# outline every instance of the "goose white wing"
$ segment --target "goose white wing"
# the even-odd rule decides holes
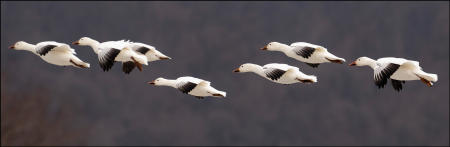
[[[266,77],[271,79],[272,80],[277,80],[281,78],[287,71],[288,70],[293,68],[297,70],[299,69],[296,67],[291,66],[286,64],[274,63],[270,63],[272,64],[267,64],[263,66],[263,72],[264,72]]]
[[[307,59],[315,52],[327,52],[327,49],[321,46],[308,43],[304,42],[297,42],[293,43],[289,46],[293,47],[292,51],[296,54],[306,59]]]
[[[400,65],[399,69],[410,70],[412,70],[417,69],[422,70],[420,66],[418,66],[418,62],[414,61],[408,61],[404,62],[404,63]]]
[[[291,68],[299,69],[298,68],[298,67],[291,66],[286,64],[276,63],[269,63],[271,64],[267,64],[262,67],[265,68],[263,67],[271,68],[275,68],[283,70],[285,70],[285,71]]]
[[[76,54],[75,50],[71,48],[68,44],[62,44],[62,45],[54,49],[57,50],[68,51],[73,54]]]
[[[133,44],[131,45],[133,50],[142,54],[145,54],[150,51],[150,52],[154,52],[155,51],[155,47],[142,43],[136,42],[135,43],[131,43]]]
[[[73,54],[76,54],[75,50],[71,48],[70,47],[69,45],[52,41],[43,41],[45,42],[41,42],[36,45],[36,53],[37,53],[42,56],[45,56],[48,52],[53,51],[64,51],[69,52]]]
[[[377,63],[384,64],[392,63],[401,65],[402,64],[407,61],[408,61],[408,60],[401,58],[389,57],[385,57],[383,58],[379,58],[377,61]]]
[[[387,57],[383,57],[385,58],[381,58],[376,61],[382,63],[388,62],[386,63],[393,63],[401,65],[405,63],[406,62],[411,62],[409,63],[416,66],[420,69],[423,69],[420,66],[418,61],[403,59],[403,58]]]
[[[176,88],[182,92],[186,94],[187,94],[193,90],[193,89],[199,84],[188,81],[180,81],[176,84]]]
[[[130,43],[123,40],[118,40],[120,41],[110,41],[104,42],[99,45],[99,48],[102,49],[113,48],[121,50],[122,49],[128,45],[130,44]]]
[[[205,80],[193,77],[187,76],[183,76],[185,77],[181,77],[177,78],[177,81],[181,82],[183,81],[187,82],[185,81],[191,82],[197,84],[203,81],[205,81],[209,83],[211,82]]]
[[[186,77],[181,77],[177,78],[177,83],[176,85],[177,89],[186,94],[193,90],[197,85],[202,84],[206,84],[204,85],[209,86],[210,84],[210,82],[208,81],[193,77],[185,76]]]
[[[120,52],[122,48],[106,47],[102,47],[99,51],[98,55],[99,63],[101,67],[104,71],[108,71],[113,65],[115,61],[115,59],[118,55]]]
[[[401,64],[397,64],[397,62],[377,62],[377,66],[374,70],[374,80],[376,85],[380,88],[384,87],[387,83],[387,80],[397,71]]]
[[[294,47],[309,47],[316,48],[321,46],[317,45],[305,42],[295,42],[293,43],[289,46]]]
[[[119,55],[120,51],[128,45],[130,43],[124,40],[120,40],[118,41],[109,41],[101,43],[98,48],[99,48],[98,57],[100,66],[104,71],[108,71],[113,65],[117,56]]]

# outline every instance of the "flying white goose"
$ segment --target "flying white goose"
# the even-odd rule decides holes
[[[262,66],[250,63],[245,63],[247,64],[243,64],[238,68],[233,71],[234,72],[253,72],[273,82],[279,83],[282,84],[291,84],[299,82],[304,83],[312,83],[317,82],[317,77],[313,75],[307,75],[301,72],[298,67],[291,66],[286,64],[272,63]]]
[[[293,43],[289,46],[285,44],[277,42],[270,42],[269,44],[262,48],[260,49],[263,50],[274,51],[278,51],[282,52],[287,56],[306,63],[308,65],[314,68],[318,67],[320,63],[332,62],[333,63],[338,63],[342,64],[346,60],[342,58],[340,58],[328,52],[327,49],[321,46],[308,43],[304,42],[299,42]]]
[[[83,46],[90,46],[97,55],[99,59],[99,63],[101,67],[104,71],[108,71],[113,65],[115,61],[122,62],[124,66],[122,70],[127,74],[132,71],[127,69],[130,62],[134,63],[141,72],[142,70],[142,64],[148,65],[146,56],[138,53],[134,51],[129,47],[130,43],[124,40],[114,41],[109,41],[101,43],[95,40],[88,37],[83,37],[72,44]]]
[[[66,44],[52,41],[47,41],[41,42],[35,45],[22,41],[18,41],[20,42],[17,42],[13,45],[9,47],[9,48],[17,50],[24,50],[32,52],[37,55],[41,57],[42,59],[48,63],[61,66],[73,66],[81,68],[89,68],[91,64],[84,62],[74,55],[76,54],[76,53],[74,49],[70,48],[70,46]]]
[[[217,90],[211,86],[209,81],[207,81],[200,79],[192,77],[186,76],[182,77],[180,77],[175,80],[166,79],[161,77],[154,80],[155,81],[147,82],[150,84],[157,86],[169,86],[177,89],[186,94],[192,95],[198,98],[198,99],[202,99],[207,96],[220,97],[224,97],[226,96],[226,92]]]
[[[155,47],[143,43],[127,41],[130,43],[130,47],[139,54],[144,55],[147,57],[148,62],[151,62],[159,60],[164,60],[171,59],[171,58],[163,54],[157,50],[156,51]],[[125,62],[123,65],[123,71],[126,73],[128,73],[132,71],[135,67],[136,66],[134,62]]]
[[[439,79],[436,74],[427,73],[423,71],[421,67],[419,66],[419,62],[405,59],[401,58],[397,58],[391,57],[380,58],[376,61],[370,58],[366,57],[361,57],[348,65],[353,66],[370,66],[374,71],[374,79],[375,83],[379,88],[383,88],[386,84],[388,79],[391,79],[392,85],[395,90],[399,91],[402,89],[402,85],[405,81],[416,80],[420,80],[426,84],[426,85],[430,87],[434,84],[431,82],[435,82]]]

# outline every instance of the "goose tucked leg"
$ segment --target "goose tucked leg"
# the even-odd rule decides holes
[[[433,84],[429,81],[421,77],[420,76],[420,80],[427,85],[427,86],[432,87]]]
[[[301,79],[297,78],[295,79],[303,83],[314,83],[314,81],[309,79]]]
[[[78,64],[76,63],[71,59],[70,58],[70,62],[77,67],[83,68],[87,68],[88,66],[82,64]]]
[[[339,59],[334,59],[324,58],[326,59],[333,63],[336,63],[343,64],[344,61]]]
[[[421,81],[427,85],[427,86],[432,87],[433,83],[431,82],[436,82],[437,80],[437,75],[435,74],[426,73],[420,70],[416,71],[415,70],[415,75],[419,78],[420,78]]]
[[[226,97],[221,94],[212,94],[213,96],[220,97]]]
[[[140,71],[142,71],[142,64],[141,64],[134,59],[134,57],[131,57],[131,58],[134,62]]]

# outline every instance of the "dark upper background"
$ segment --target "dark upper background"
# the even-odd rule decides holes
[[[193,2],[7,2],[1,1],[1,145],[449,145],[449,2]],[[103,72],[99,67],[97,57],[91,48],[71,45],[81,59],[91,64],[91,68],[83,69],[50,65],[29,52],[9,50],[8,46],[20,40],[32,43],[52,40],[68,44],[84,36],[88,36],[101,41],[129,39],[150,44],[174,60],[151,62],[142,72],[134,71],[128,76],[121,72],[120,63],[116,63],[109,72]],[[373,71],[368,67],[347,67],[348,63],[361,56],[376,58],[390,56],[418,60],[425,71],[439,75],[439,80],[431,89],[419,81],[406,82],[403,92],[395,92],[390,84],[385,89],[377,89],[372,80]],[[334,54],[347,60],[346,64],[323,64],[314,69],[279,52],[260,51],[259,48],[271,41],[287,43],[303,41],[324,46]],[[318,76],[318,83],[307,85],[303,84],[285,85],[276,84],[250,73],[242,74],[231,73],[233,69],[246,62],[261,64],[280,62],[298,66],[304,73]],[[226,99],[208,98],[201,100],[167,87],[154,87],[145,83],[159,77],[176,78],[185,74],[211,81],[213,86],[228,93]]]

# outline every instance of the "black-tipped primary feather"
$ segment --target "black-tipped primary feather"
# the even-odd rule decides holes
[[[38,54],[42,56],[45,55],[50,51],[56,47],[56,45],[47,45],[45,46],[44,46],[36,51]]]
[[[386,85],[388,78],[389,80],[391,75],[398,69],[400,65],[392,63],[390,63],[383,69],[377,73],[376,73],[374,77],[375,83],[378,87],[379,88],[384,88],[385,84]]]
[[[101,67],[104,71],[108,71],[113,65],[115,61],[115,59],[120,52],[122,50],[112,48],[99,59],[99,63]]]
[[[123,68],[122,69],[124,73],[129,74],[136,66],[134,62],[132,61],[127,61],[129,62],[124,62],[123,64]]]
[[[304,58],[308,58],[314,53],[315,49],[311,47],[296,47],[298,48],[294,48],[293,51],[298,55],[302,56]]]
[[[397,91],[403,90],[402,89],[402,83],[406,82],[404,81],[402,81],[391,79],[391,81],[393,88]]]
[[[186,83],[179,84],[177,87],[177,89],[186,94],[187,94],[194,89],[197,85],[197,84],[190,82],[184,82]]]
[[[271,79],[273,80],[277,80],[281,77],[283,76],[286,71],[280,69],[272,68],[264,68],[266,76]]]
[[[308,65],[314,68],[317,68],[320,64],[319,63],[315,64],[311,63],[305,63]]]
[[[139,52],[143,54],[146,54],[150,49],[146,47],[141,47],[137,49],[136,48],[136,52]]]

